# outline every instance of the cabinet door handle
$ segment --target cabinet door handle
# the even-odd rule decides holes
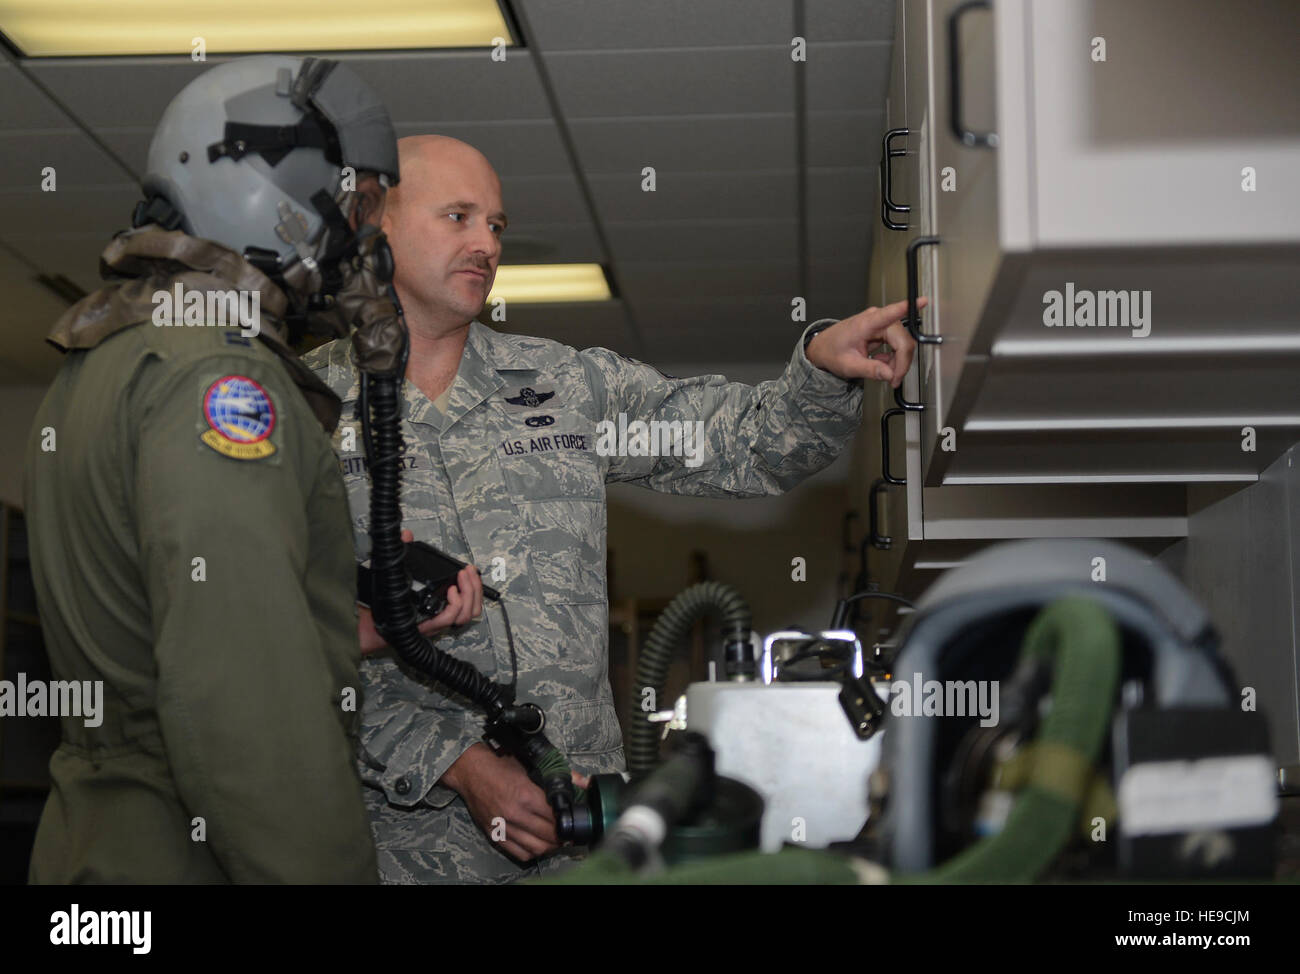
[[[894,390],[894,398],[896,406],[906,411],[924,411],[926,407],[923,402],[911,402],[905,399],[901,387]]]
[[[881,466],[882,478],[887,484],[906,485],[906,479],[894,477],[891,473],[889,464],[890,454],[890,441],[889,420],[896,415],[901,416],[905,415],[905,410],[898,408],[894,408],[885,411],[881,417],[881,441],[882,455]]]
[[[869,527],[871,544],[875,547],[883,550],[892,547],[892,537],[883,535],[879,531],[880,521],[878,507],[878,500],[881,493],[887,489],[887,483],[879,477],[872,484],[869,491]]]
[[[884,226],[890,230],[905,231],[909,229],[909,223],[897,223],[891,219],[891,213],[910,213],[911,209],[910,205],[894,203],[892,199],[892,158],[906,156],[906,149],[894,149],[891,144],[894,138],[908,135],[910,130],[904,127],[889,130],[884,136],[882,142],[882,153],[880,166],[881,174],[881,197],[882,201],[881,216]]]
[[[943,342],[942,336],[928,335],[921,332],[921,320],[917,305],[919,285],[918,252],[921,247],[940,244],[940,238],[932,236],[916,237],[908,246],[906,253],[906,267],[908,303],[907,315],[903,323],[918,344],[938,345]]]
[[[992,132],[978,133],[967,129],[962,118],[961,74],[959,34],[960,19],[967,13],[975,9],[990,10],[992,5],[988,0],[968,0],[954,9],[948,18],[949,90],[950,121],[952,130],[957,139],[966,146],[993,148],[998,146],[998,135]]]

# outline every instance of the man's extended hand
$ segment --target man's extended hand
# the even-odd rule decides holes
[[[554,818],[543,791],[531,780],[522,765],[513,757],[495,755],[484,743],[474,743],[443,775],[439,782],[460,794],[476,823],[503,851],[521,863],[555,851],[558,847]]]
[[[916,343],[901,322],[907,313],[908,302],[900,301],[881,308],[870,308],[858,314],[840,321],[814,336],[805,353],[811,363],[844,379],[875,379],[889,382],[895,390],[900,386],[913,360]],[[927,298],[917,300],[918,311],[929,303]]]
[[[458,573],[456,584],[447,590],[447,605],[440,613],[420,623],[418,627],[420,632],[427,637],[433,637],[444,630],[467,623],[480,618],[483,598],[481,577],[475,566],[467,566]],[[358,619],[358,634],[363,655],[368,655],[385,648],[387,644],[375,629],[372,612],[368,608],[360,607]],[[407,542],[413,541],[413,534],[408,530],[402,530],[402,541]]]

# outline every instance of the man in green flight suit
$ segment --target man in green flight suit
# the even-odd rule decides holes
[[[378,97],[345,66],[326,60],[262,55],[222,64],[191,83],[169,105],[154,136],[134,229],[114,237],[102,259],[119,280],[80,301],[58,323],[48,339],[68,355],[37,415],[26,458],[25,494],[40,614],[55,678],[102,683],[102,724],[62,717],[62,743],[50,762],[52,789],[39,826],[30,871],[32,882],[375,882],[376,862],[353,757],[360,685],[355,614],[355,570],[344,486],[329,441],[341,404],[286,347],[285,320],[307,314],[310,297],[358,286],[341,263],[359,232],[378,225],[386,190],[398,177],[395,137]]]

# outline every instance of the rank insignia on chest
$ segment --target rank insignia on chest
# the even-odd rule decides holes
[[[506,397],[505,401],[511,405],[529,408],[536,408],[555,396],[554,390],[538,392],[529,387],[523,387],[515,397]]]
[[[227,375],[212,383],[204,395],[203,417],[209,427],[199,436],[203,443],[224,456],[239,460],[255,460],[270,456],[277,449],[269,440],[276,423],[276,411],[270,396],[261,385],[249,377],[238,375]]]

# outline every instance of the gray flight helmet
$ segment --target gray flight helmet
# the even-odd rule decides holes
[[[325,59],[261,55],[231,60],[212,68],[186,86],[168,105],[151,141],[143,187],[147,199],[137,210],[135,225],[153,222],[222,244],[241,253],[259,253],[265,263],[274,254],[281,272],[301,261],[313,274],[341,217],[333,204],[339,199],[344,167],[379,173],[386,185],[396,185],[399,176],[396,137],[386,109],[373,90],[345,65]]]

